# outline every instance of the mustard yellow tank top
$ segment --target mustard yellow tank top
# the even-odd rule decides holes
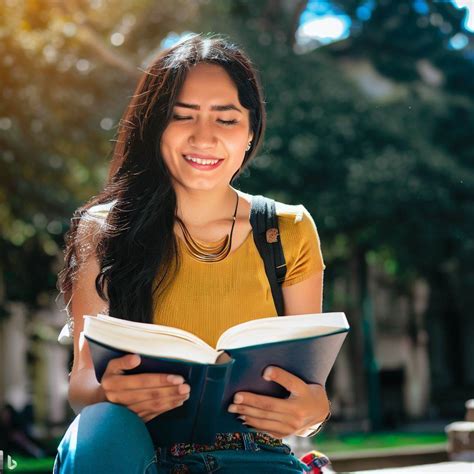
[[[193,333],[214,347],[223,331],[237,324],[259,318],[277,316],[269,282],[266,275],[263,261],[254,242],[252,232],[249,232],[245,241],[225,258],[217,262],[201,262],[194,259],[189,253],[183,240],[177,236],[180,255],[180,267],[168,286],[154,302],[154,323],[176,327]],[[276,211],[278,218],[280,235],[287,267],[286,277],[281,286],[286,287],[302,281],[318,271],[323,271],[326,267],[323,260],[318,232],[313,218],[302,204],[290,205],[276,201]],[[88,213],[106,215],[108,204],[91,207]]]

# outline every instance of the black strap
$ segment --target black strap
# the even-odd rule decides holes
[[[252,227],[254,240],[257,248],[264,262],[265,270],[271,289],[276,309],[279,316],[284,314],[283,296],[281,286],[286,274],[286,263],[279,233],[278,218],[274,200],[261,195],[253,195],[251,203],[250,220]]]

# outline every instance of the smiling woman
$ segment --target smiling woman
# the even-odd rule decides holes
[[[185,209],[188,216],[180,216],[185,220],[194,214],[189,204],[197,190],[227,189],[237,169],[241,166],[247,149],[254,135],[249,123],[249,110],[240,105],[237,87],[225,69],[216,64],[200,63],[190,70],[177,98],[170,123],[163,134],[161,142],[161,154],[171,174],[181,211]],[[208,196],[208,202],[214,204],[206,207],[204,218],[210,220],[215,216],[221,206],[220,201],[211,201],[212,193],[199,193],[204,196]],[[205,174],[199,171],[210,171]]]
[[[196,34],[160,52],[142,76],[122,118],[106,187],[75,212],[66,238],[65,263],[57,284],[67,303],[69,327],[74,339],[74,361],[70,376],[69,401],[78,415],[68,428],[58,448],[54,472],[90,472],[92,458],[96,472],[186,472],[190,471],[261,472],[302,472],[305,468],[281,439],[292,434],[303,435],[327,417],[330,406],[323,386],[307,383],[279,367],[272,371],[272,380],[293,393],[288,401],[246,392],[237,394],[229,409],[244,414],[245,423],[255,428],[255,432],[219,433],[215,444],[154,446],[145,423],[185,403],[192,388],[180,375],[152,373],[125,375],[124,370],[134,368],[140,361],[130,355],[110,360],[100,384],[96,380],[89,348],[82,335],[84,314],[106,313],[118,318],[173,326],[188,330],[212,344],[226,328],[248,320],[276,315],[276,308],[263,262],[253,240],[250,218],[252,196],[232,188],[232,182],[255,155],[263,138],[266,116],[260,80],[249,58],[235,45],[221,36]],[[316,225],[304,206],[276,202],[276,215],[287,267],[283,288],[285,315],[321,312],[324,265]]]

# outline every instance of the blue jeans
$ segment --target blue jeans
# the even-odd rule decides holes
[[[287,446],[271,447],[254,443],[244,435],[245,449],[237,450],[218,450],[199,453],[191,453],[181,457],[170,456],[164,448],[155,448],[145,424],[139,416],[125,406],[108,402],[102,402],[85,407],[69,426],[58,447],[52,474],[91,474],[95,473],[106,474],[122,474],[205,473],[217,472],[223,474],[255,473],[264,474],[286,473],[290,474],[308,472],[309,468],[296,458]]]

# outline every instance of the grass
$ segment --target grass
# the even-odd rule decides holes
[[[316,449],[329,455],[332,453],[358,451],[368,450],[382,448],[397,448],[407,446],[431,445],[446,442],[447,438],[445,433],[428,433],[379,432],[366,434],[354,433],[336,436],[327,435],[323,433],[315,437],[313,442]]]
[[[316,436],[313,441],[315,449],[323,452],[330,457],[332,454],[342,452],[358,452],[371,449],[409,446],[420,445],[429,445],[443,443],[447,440],[446,435],[442,433],[437,434],[392,432],[367,434],[353,433],[337,436],[333,436],[322,433]],[[24,457],[13,454],[12,456],[18,464],[14,472],[18,472],[32,474],[48,472],[51,474],[54,462],[54,458],[50,457],[38,460]],[[14,471],[9,471],[5,466],[5,473]]]
[[[41,459],[36,459],[19,456],[13,454],[12,457],[17,463],[17,467],[13,470],[8,470],[6,459],[4,461],[4,473],[14,472],[16,473],[18,472],[32,474],[48,472],[51,473],[53,468],[54,462],[54,458],[50,457]]]

